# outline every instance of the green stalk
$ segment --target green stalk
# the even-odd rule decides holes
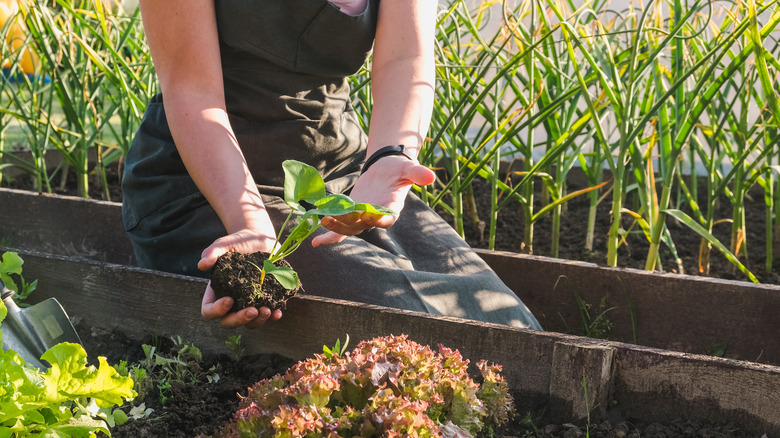
[[[499,171],[501,163],[501,154],[494,154],[493,171],[490,179],[491,193],[491,201],[490,222],[489,231],[488,248],[491,250],[495,250],[496,231],[498,218],[498,193]]]
[[[730,250],[735,256],[739,258],[741,254],[746,257],[747,256],[745,236],[746,238],[746,225],[744,220],[745,214],[744,206],[746,193],[749,187],[745,180],[747,176],[744,161],[736,167],[736,174],[734,180],[732,204],[732,227],[730,243]],[[750,93],[745,93],[740,96],[741,104],[741,108],[739,120],[734,120],[736,150],[739,155],[743,155],[747,149],[747,144],[745,136],[748,131],[748,105],[750,105]],[[751,81],[746,76],[743,65],[742,78],[747,82]],[[729,269],[731,273],[735,273],[735,268],[732,264]]]
[[[590,95],[589,88],[585,80],[579,67],[575,52],[569,36],[570,28],[567,26],[563,26],[563,35],[566,45],[568,55],[576,73],[578,82],[580,86],[595,128],[593,159],[590,165],[583,159],[580,159],[581,168],[586,172],[589,183],[591,187],[598,185],[601,181],[603,168],[601,151],[602,147],[607,148],[608,144],[600,118],[599,114]],[[588,193],[589,200],[588,219],[585,248],[592,252],[594,236],[597,208],[599,201],[599,192],[594,190]],[[578,157],[582,157],[581,153]]]
[[[767,173],[764,193],[765,209],[765,240],[764,244],[765,248],[765,268],[767,272],[772,272],[773,261],[774,257],[773,250],[773,225],[773,214],[774,210],[773,206],[774,196],[774,188],[775,184],[774,177],[771,168]]]
[[[524,225],[523,240],[521,244],[522,251],[528,254],[533,254],[534,230],[534,223],[533,219],[534,209],[535,183],[532,178],[525,186],[524,195],[526,202],[522,207],[524,218]],[[527,85],[528,93],[528,101],[532,103],[535,99],[534,94],[537,90],[536,81],[536,50],[531,50],[526,61],[529,81]],[[534,129],[529,127],[525,142],[525,152],[524,154],[525,170],[528,175],[532,172],[534,167],[533,146],[535,142],[534,135]],[[537,11],[536,13],[537,4],[536,0],[530,1],[531,9],[531,18],[529,33],[529,46],[534,47],[536,42]],[[536,114],[535,105],[530,107],[529,118],[532,118]]]
[[[772,253],[775,257],[780,254],[780,221],[777,219],[780,218],[780,190],[774,190],[774,198],[773,203],[774,207],[773,216],[775,218],[773,230],[773,238],[771,242],[767,242],[772,245]],[[772,259],[772,264],[774,261]]]

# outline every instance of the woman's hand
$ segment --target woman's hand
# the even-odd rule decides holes
[[[201,310],[203,318],[207,320],[219,319],[222,326],[226,328],[236,328],[242,326],[250,329],[259,327],[269,320],[274,321],[283,317],[280,309],[273,311],[266,307],[258,309],[251,307],[242,309],[237,312],[229,312],[235,301],[230,297],[223,297],[217,300],[209,282],[203,297]],[[259,251],[270,252],[276,241],[274,235],[273,226],[267,232],[256,232],[249,230],[241,230],[218,239],[214,243],[204,250],[198,265],[199,269],[206,271],[212,267],[220,255],[230,252],[250,253]]]
[[[435,181],[435,175],[433,171],[403,156],[388,156],[382,158],[375,163],[359,178],[350,194],[351,198],[357,203],[368,203],[385,206],[399,213],[403,208],[406,196],[412,185],[429,185]],[[380,215],[363,212],[357,212],[339,216],[327,216],[322,219],[321,224],[330,231],[313,238],[312,246],[326,245],[340,242],[348,236],[359,234],[367,229],[376,228],[388,228],[394,224],[398,217],[387,215]]]
[[[202,315],[205,320],[213,320],[219,318],[222,326],[226,328],[236,328],[242,326],[251,329],[259,327],[269,320],[273,321],[278,320],[282,317],[282,312],[278,309],[272,311],[266,307],[258,309],[251,307],[243,309],[237,312],[229,312],[234,303],[232,297],[225,297],[215,300],[215,295],[209,281],[202,302]]]

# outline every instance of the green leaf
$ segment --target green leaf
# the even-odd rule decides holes
[[[733,264],[753,282],[758,284],[758,281],[754,275],[740,262],[738,258],[715,237],[703,227],[684,212],[676,209],[667,209],[662,211],[675,218],[692,230],[701,236],[716,248]]]
[[[21,257],[16,252],[6,252],[0,256],[0,279],[8,288],[18,292],[17,286],[9,274],[21,274],[23,261]]]
[[[284,183],[284,198],[286,203],[295,210],[306,212],[305,208],[298,203],[303,200],[313,203],[326,196],[324,181],[318,171],[313,167],[298,161],[292,160],[287,160],[283,162],[283,168],[285,176]]]
[[[87,415],[83,415],[77,418],[74,418],[66,424],[62,424],[54,425],[49,428],[40,436],[44,437],[71,438],[90,438],[95,436],[95,432],[102,432],[110,437],[110,432],[104,420],[91,418]]]
[[[113,410],[112,413],[113,418],[116,425],[121,425],[127,422],[129,418],[128,417],[126,413],[122,410],[117,408],[117,409]]]
[[[358,211],[362,211],[373,214],[389,215],[394,216],[398,216],[398,212],[392,209],[383,206],[365,203],[359,203],[355,205],[354,209]]]
[[[299,279],[297,273],[289,267],[283,266],[277,266],[268,260],[265,260],[263,264],[263,268],[267,274],[271,274],[284,288],[289,290],[296,288],[299,284]]]
[[[320,199],[313,203],[317,208],[307,211],[307,215],[312,215],[335,216],[347,214],[353,212],[355,209],[355,204],[348,196],[341,194],[332,194]]]
[[[87,366],[85,349],[80,345],[72,343],[59,343],[43,354],[42,359],[47,361],[53,366],[42,376],[46,384],[44,399],[56,403],[81,397],[93,397],[99,407],[108,407],[122,404],[124,399],[134,398],[133,383],[131,377],[121,376],[108,364],[105,357],[98,357],[99,367]]]

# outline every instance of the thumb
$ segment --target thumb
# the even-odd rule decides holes
[[[436,175],[432,170],[425,166],[418,164],[412,164],[412,166],[406,168],[404,178],[409,180],[414,184],[423,186],[431,184],[436,180]]]
[[[228,251],[224,246],[218,246],[213,244],[208,247],[202,252],[200,261],[198,263],[198,268],[203,271],[206,271],[212,267],[218,258],[222,255]]]
[[[313,238],[311,243],[313,247],[317,247],[323,245],[329,245],[341,242],[347,237],[332,231],[327,232]]]

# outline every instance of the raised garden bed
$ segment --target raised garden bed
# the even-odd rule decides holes
[[[480,254],[524,300],[549,332],[539,333],[458,319],[437,317],[305,295],[292,300],[283,320],[256,331],[243,331],[247,353],[276,353],[295,360],[308,357],[347,333],[354,340],[404,332],[417,342],[458,348],[467,358],[487,359],[504,365],[504,373],[513,390],[524,396],[518,400],[520,412],[548,406],[549,418],[564,421],[583,421],[591,408],[591,421],[616,415],[643,421],[672,421],[681,417],[731,425],[749,434],[780,434],[780,421],[776,414],[780,394],[772,388],[780,375],[780,358],[779,322],[771,310],[780,306],[780,287],[598,266],[594,264],[480,250]],[[119,204],[5,189],[0,189],[0,236],[4,246],[23,255],[25,277],[39,280],[38,300],[55,295],[72,315],[78,315],[87,326],[109,329],[119,328],[131,337],[197,334],[193,340],[206,351],[217,352],[231,333],[201,319],[197,310],[205,281],[133,268],[130,247],[122,228]],[[571,335],[592,329],[580,313],[582,303],[590,304],[593,315],[603,298],[608,304],[609,341]],[[699,355],[725,345],[726,359]],[[583,377],[587,383],[587,399],[583,390]]]
[[[591,423],[618,414],[633,421],[668,422],[681,418],[731,425],[744,433],[771,436],[780,433],[780,421],[776,414],[780,394],[773,389],[780,376],[780,367],[664,350],[551,332],[537,332],[453,318],[433,317],[417,313],[309,296],[300,296],[291,300],[284,318],[259,330],[242,331],[247,354],[274,353],[293,359],[303,359],[348,333],[352,339],[367,339],[382,335],[403,333],[422,344],[440,344],[459,349],[466,358],[482,358],[503,365],[508,384],[516,392],[519,412],[536,411],[541,403],[547,406],[550,419],[565,422],[578,422],[590,417]],[[72,315],[78,315],[85,326],[109,329],[119,328],[131,338],[186,334],[206,352],[223,352],[225,339],[232,333],[200,318],[198,307],[205,280],[161,273],[115,264],[21,251],[26,276],[38,279],[37,300],[55,295]],[[587,397],[582,382],[587,382]]]

